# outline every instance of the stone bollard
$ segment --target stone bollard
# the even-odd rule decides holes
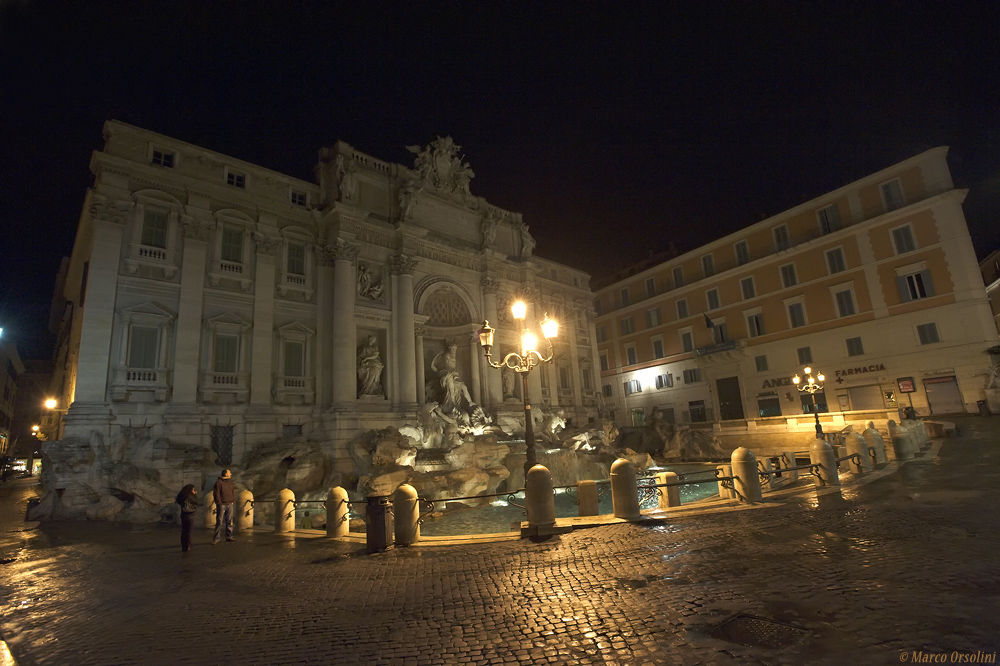
[[[878,465],[888,463],[884,441],[880,433],[874,427],[874,421],[869,421],[865,430],[862,434],[866,442],[867,446],[875,451],[875,464]]]
[[[216,522],[216,509],[214,497],[211,490],[206,493],[205,516],[205,527],[208,528],[214,529]]]
[[[279,491],[274,505],[274,528],[276,533],[290,532],[295,529],[295,495],[290,489],[286,488]]]
[[[243,490],[238,495],[235,511],[236,514],[235,519],[237,531],[248,531],[253,528],[254,520],[254,498],[252,493],[248,490]]]
[[[403,484],[396,489],[393,499],[393,507],[395,538],[396,545],[403,546],[412,545],[420,540],[420,506],[417,492],[411,485]]]
[[[908,433],[901,427],[890,421],[891,426],[890,431],[895,460],[908,460],[913,458],[914,454],[911,445],[911,439]]]
[[[610,476],[614,517],[631,520],[640,518],[640,507],[637,494],[637,486],[635,469],[630,461],[621,457],[611,465]]]
[[[529,527],[549,527],[555,525],[555,507],[554,494],[551,475],[548,469],[542,465],[537,464],[528,471],[525,481],[525,493]]]
[[[326,503],[326,512],[327,520],[326,524],[327,536],[332,537],[344,537],[348,535],[349,531],[349,500],[347,491],[343,488],[338,486],[330,489]]]
[[[596,482],[593,480],[583,480],[578,482],[577,486],[578,516],[594,516],[599,515],[599,502]]]
[[[798,470],[788,469],[797,466],[794,452],[788,451],[781,454],[780,459],[780,468],[782,471],[783,478],[787,479],[787,483],[790,484],[797,482],[798,478]]]
[[[733,483],[738,497],[751,503],[762,501],[761,485],[756,457],[747,447],[740,447],[733,451],[731,459],[733,476],[735,477]]]
[[[834,452],[829,443],[821,439],[815,439],[810,448],[810,462],[814,465],[819,465],[819,477],[815,479],[815,486],[829,485],[840,486],[839,473]]]
[[[666,509],[670,507],[678,507],[681,505],[679,485],[671,487],[664,487],[658,488],[658,505],[660,509]],[[658,485],[670,483],[676,483],[678,480],[678,475],[673,472],[663,472],[655,474],[655,483]]]
[[[845,440],[845,446],[848,455],[858,454],[861,464],[860,470],[855,462],[850,460],[851,471],[858,474],[870,472],[873,470],[872,461],[868,451],[868,446],[866,441],[862,435],[853,432],[848,434]]]
[[[719,497],[722,499],[731,499],[735,497],[735,495],[732,489],[725,486],[725,482],[720,480],[718,483],[719,489]],[[732,476],[730,465],[717,465],[718,476],[723,477],[728,477]]]

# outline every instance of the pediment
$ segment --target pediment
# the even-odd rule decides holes
[[[275,331],[281,334],[285,334],[296,333],[308,335],[312,335],[316,332],[299,322],[292,322],[276,328]]]
[[[252,323],[232,313],[225,313],[205,320],[211,325],[218,325],[223,324],[235,325],[247,328],[251,327]]]
[[[172,312],[152,301],[148,301],[131,307],[122,308],[121,312],[126,315],[148,315],[173,319],[176,315]]]

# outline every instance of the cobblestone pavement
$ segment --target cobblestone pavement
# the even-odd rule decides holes
[[[212,547],[209,532],[200,531],[192,553],[180,554],[178,528],[76,523],[23,524],[23,506],[38,488],[19,481],[0,489],[0,634],[20,664],[506,664],[899,664],[942,652],[952,664],[960,651],[995,664],[1000,638],[1000,531],[1000,417],[959,419],[961,433],[883,478],[829,493],[812,491],[747,510],[683,516],[657,525],[618,524],[578,531],[540,543],[527,540],[402,549],[368,556],[357,544],[255,533]]]

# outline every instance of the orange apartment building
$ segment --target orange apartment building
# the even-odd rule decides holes
[[[891,419],[895,410],[911,405],[922,415],[976,411],[977,402],[984,397],[990,358],[983,352],[999,340],[962,208],[967,191],[955,189],[947,163],[947,146],[928,151],[696,249],[654,265],[640,265],[595,286],[596,327],[603,399],[619,425],[641,425],[656,417],[677,423],[713,422],[715,427],[772,425],[795,431],[812,428],[812,396],[800,394],[790,379],[807,365],[826,376],[824,390],[815,397],[825,421],[848,423],[882,410]]]

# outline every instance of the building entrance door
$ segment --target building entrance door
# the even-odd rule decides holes
[[[965,406],[955,376],[950,376],[923,380],[925,390],[931,415],[965,413]]]
[[[738,377],[729,377],[717,379],[717,386],[720,408],[720,420],[733,420],[744,419],[744,411]]]

